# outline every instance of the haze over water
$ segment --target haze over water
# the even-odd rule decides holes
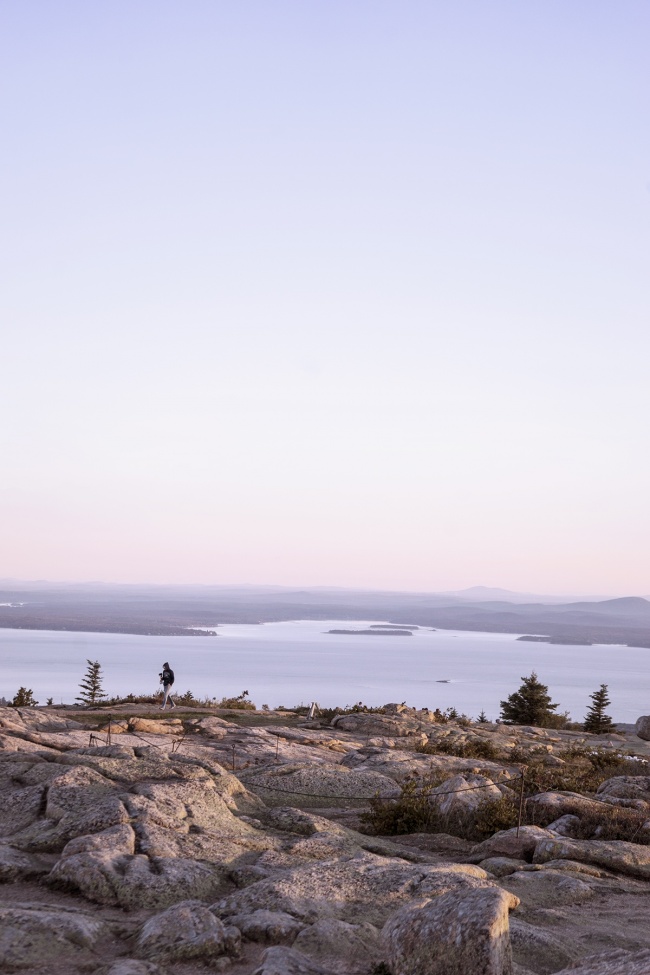
[[[177,674],[175,688],[180,694],[189,689],[198,697],[236,696],[246,689],[259,708],[264,704],[290,707],[315,700],[323,706],[345,706],[360,701],[374,706],[396,701],[419,707],[453,707],[475,718],[482,709],[492,721],[499,715],[500,701],[519,687],[522,677],[535,669],[562,713],[567,709],[574,721],[583,720],[591,694],[602,683],[609,684],[610,714],[618,722],[631,722],[647,711],[650,698],[650,650],[615,646],[565,646],[521,642],[512,634],[420,629],[411,636],[356,636],[327,634],[330,627],[361,628],[363,622],[308,621],[218,626],[219,637],[158,637],[108,633],[86,633],[0,629],[0,657],[3,662],[0,695],[10,700],[20,685],[30,687],[42,705],[51,696],[55,703],[73,703],[88,659],[101,661],[105,690],[109,695],[146,694],[158,690],[158,673],[167,659]]]

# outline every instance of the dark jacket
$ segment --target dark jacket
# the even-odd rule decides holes
[[[173,685],[174,681],[174,672],[169,668],[164,668],[161,675],[163,685],[166,686]]]

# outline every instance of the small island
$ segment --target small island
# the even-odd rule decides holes
[[[537,635],[522,635],[517,638],[518,641],[530,642],[547,643],[553,645],[582,646],[591,646],[594,644],[587,640],[556,636],[556,637]]]
[[[368,628],[366,629],[332,629],[326,632],[329,634],[346,635],[365,635],[388,636],[413,636],[411,629],[375,628]]]

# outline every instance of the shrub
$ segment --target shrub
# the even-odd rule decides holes
[[[527,764],[525,775],[525,795],[529,796],[548,791],[571,791],[581,793],[595,793],[601,783],[614,776],[621,775],[649,775],[649,764],[646,760],[639,761],[626,755],[604,749],[569,748],[557,754],[566,763],[560,767],[544,765],[545,754],[515,753],[510,757],[513,764]]]
[[[439,811],[430,799],[432,789],[443,781],[446,775],[430,774],[422,778],[416,775],[407,778],[401,786],[401,795],[395,799],[384,799],[374,796],[369,802],[369,811],[361,813],[360,818],[362,824],[375,834],[386,835],[396,835],[417,832],[445,832]]]
[[[233,697],[229,698],[225,697],[221,699],[221,701],[217,703],[216,707],[227,709],[250,710],[256,710],[256,705],[248,699],[248,691],[244,690],[238,697]]]
[[[105,703],[107,705],[136,704],[159,704],[160,696],[158,692],[150,695],[134,695],[132,692],[125,696],[121,696],[117,695],[107,699]]]
[[[324,708],[319,708],[317,716],[320,721],[330,721],[335,717],[342,715],[355,714],[361,713],[366,714],[384,714],[383,706],[377,707],[364,705],[361,701],[352,705],[348,705],[344,707]],[[309,708],[301,705],[291,709],[297,713],[308,714]]]
[[[478,841],[485,839],[502,830],[507,830],[517,826],[519,819],[519,801],[510,797],[504,797],[500,800],[482,803],[476,811],[473,826]]]
[[[635,809],[608,805],[603,803],[601,809],[575,809],[574,813],[579,817],[580,821],[571,834],[577,839],[620,840],[645,845],[650,845],[650,829],[646,828],[648,823],[648,814]]]
[[[500,830],[512,828],[518,824],[519,804],[513,798],[505,797],[500,800],[483,802],[473,811],[444,815],[431,797],[432,789],[447,778],[447,772],[440,775],[429,775],[422,779],[414,776],[404,782],[400,796],[395,799],[383,799],[376,797],[370,800],[369,811],[361,814],[361,822],[371,833],[383,835],[396,835],[416,832],[445,833],[475,842],[479,842]]]

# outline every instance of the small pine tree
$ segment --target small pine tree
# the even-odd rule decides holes
[[[32,689],[28,689],[24,687],[20,687],[13,699],[12,704],[13,707],[30,707],[35,706],[39,703],[34,698]]]
[[[482,710],[479,715],[477,719],[479,723],[488,723],[488,719],[486,715],[484,710]]]
[[[107,697],[102,688],[102,681],[101,666],[99,662],[87,659],[88,668],[80,685],[81,694],[74,699],[85,705],[90,705],[95,704]]]
[[[591,694],[590,697],[593,703],[589,706],[587,714],[584,721],[584,731],[596,735],[611,733],[617,729],[610,716],[605,713],[605,709],[609,706],[611,702],[608,696],[608,685],[601,684],[600,689]]]
[[[529,677],[521,677],[522,683],[519,690],[510,695],[505,701],[501,701],[501,716],[504,723],[513,724],[523,724],[543,727],[549,718],[554,718],[553,712],[559,704],[553,704],[548,693],[548,687],[540,682],[534,670]]]

